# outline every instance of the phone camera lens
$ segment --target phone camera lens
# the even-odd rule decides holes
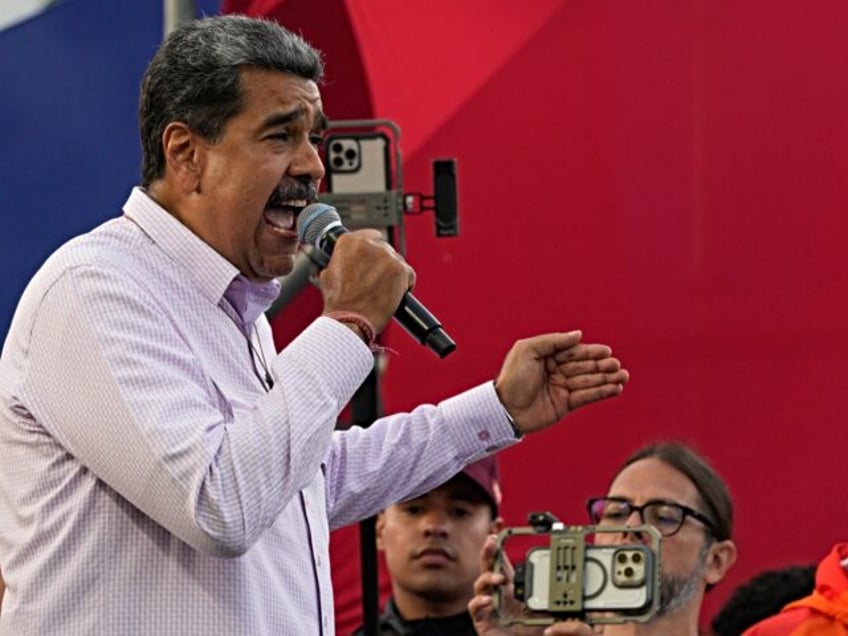
[[[642,555],[639,553],[634,553],[631,558],[631,559],[634,564],[638,564],[641,563],[642,559]]]
[[[633,577],[635,570],[631,567],[629,566],[625,568],[623,572],[625,577],[629,579]]]
[[[344,145],[339,142],[334,142],[331,146],[331,150],[335,153],[341,153],[344,149]]]
[[[344,153],[345,158],[349,160],[349,161],[353,161],[356,157],[356,151],[352,149],[347,149]]]
[[[340,157],[337,156],[332,158],[332,163],[333,167],[339,169],[343,168],[344,164],[344,160]]]

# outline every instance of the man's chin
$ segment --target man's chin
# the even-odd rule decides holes
[[[273,279],[287,276],[293,271],[295,258],[294,255],[281,256],[266,257],[253,268],[253,275],[250,277],[257,282],[266,282]]]
[[[292,273],[294,265],[294,257],[291,257],[286,263],[280,266],[273,269],[273,274],[272,278],[280,278],[285,277]]]
[[[676,613],[689,604],[696,595],[701,581],[701,572],[697,571],[688,577],[682,577],[667,575],[663,575],[661,595],[661,604],[658,617]]]
[[[422,598],[428,599],[431,603],[448,603],[456,601],[456,599],[467,593],[458,590],[456,584],[452,581],[436,581],[423,582],[415,588],[415,593]]]

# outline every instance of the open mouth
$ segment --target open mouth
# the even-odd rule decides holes
[[[300,213],[310,202],[304,199],[292,199],[283,201],[279,204],[273,204],[264,211],[263,215],[267,225],[276,233],[289,237],[296,234],[295,230],[297,217]]]

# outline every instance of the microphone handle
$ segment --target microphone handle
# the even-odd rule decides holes
[[[412,336],[421,344],[426,346],[433,351],[442,359],[456,349],[456,343],[444,330],[439,322],[431,312],[410,292],[406,292],[394,314],[395,320]],[[331,256],[338,237],[349,231],[341,224],[329,226],[319,238],[316,247],[327,257]]]
[[[444,330],[438,321],[411,292],[405,292],[398,308],[394,314],[394,319],[404,327],[408,333],[437,354],[441,359],[456,349],[456,344]]]

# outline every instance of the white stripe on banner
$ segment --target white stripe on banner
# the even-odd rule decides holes
[[[41,12],[49,6],[54,0],[9,0],[0,2],[0,30],[6,29],[30,18]]]

